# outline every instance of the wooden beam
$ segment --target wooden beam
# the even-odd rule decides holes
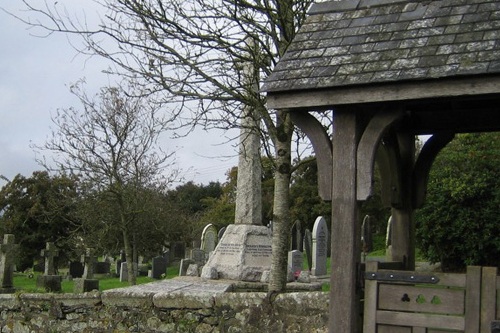
[[[401,189],[398,194],[399,194],[401,204],[396,207],[394,205],[391,211],[393,220],[392,221],[392,261],[399,261],[403,262],[406,270],[415,270],[415,235],[414,214],[411,202],[412,194],[412,177],[414,166],[415,144],[415,137],[410,133],[396,133],[399,151],[399,159],[397,172],[401,175]]]
[[[357,199],[362,201],[367,200],[370,195],[371,197],[373,190],[373,171],[377,149],[383,136],[393,124],[402,119],[405,114],[400,110],[385,110],[374,115],[369,122],[361,138],[357,151]]]
[[[323,126],[315,117],[308,113],[303,112],[291,111],[290,113],[292,122],[304,132],[311,141],[315,153],[318,170],[318,192],[322,200],[331,201],[332,189],[332,144],[328,135]]]
[[[492,75],[491,76],[465,77],[415,81],[399,82],[388,84],[376,84],[360,86],[355,85],[323,89],[298,91],[268,92],[267,97],[267,106],[271,109],[283,109],[281,108],[315,110],[335,106],[394,101],[404,101],[428,99],[484,95],[500,93],[500,75]]]
[[[385,137],[383,144],[379,144],[379,150],[377,154],[377,162],[379,167],[381,186],[381,198],[382,202],[385,207],[401,207],[402,203],[400,194],[402,190],[402,176],[400,170],[400,158],[399,147],[396,139],[394,133]]]
[[[332,184],[332,223],[331,234],[332,242],[331,246],[333,255],[331,261],[332,270],[331,274],[329,332],[341,332],[350,333],[358,332],[358,324],[360,313],[360,297],[358,269],[361,257],[361,228],[358,216],[359,212],[359,205],[356,199],[356,154],[359,134],[356,112],[352,110],[335,110],[334,115],[334,128],[332,141],[333,145]]]
[[[426,141],[417,159],[413,172],[413,207],[416,209],[421,208],[425,201],[430,170],[435,159],[438,154],[455,136],[453,132],[444,132],[435,134]]]

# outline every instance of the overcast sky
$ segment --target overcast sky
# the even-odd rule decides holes
[[[101,87],[109,84],[109,78],[101,72],[109,66],[104,60],[95,57],[89,59],[78,54],[71,46],[65,35],[53,35],[48,38],[39,38],[29,35],[33,32],[28,30],[26,25],[0,10],[0,175],[11,179],[19,173],[28,177],[34,171],[43,169],[35,162],[35,154],[30,147],[31,143],[41,145],[46,141],[52,126],[51,117],[58,108],[66,108],[71,106],[80,107],[79,103],[69,91],[69,85],[84,77],[87,83],[85,91],[95,93]],[[184,171],[184,177],[197,183],[207,184],[210,180],[224,182],[226,178],[225,173],[233,166],[238,165],[234,143],[226,143],[222,133],[200,131],[184,139],[178,139],[165,142],[168,151],[177,150],[176,158],[178,165]],[[22,1],[0,0],[0,7],[20,15],[26,15],[19,11],[23,8]],[[93,2],[86,0],[74,0],[65,2],[69,4],[85,3],[87,7]],[[0,180],[0,186],[5,185],[4,181]]]

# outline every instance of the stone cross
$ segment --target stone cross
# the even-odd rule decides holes
[[[18,244],[14,244],[15,242],[15,236],[12,234],[5,234],[4,237],[3,242],[0,246],[0,288],[13,288],[13,274],[15,257],[16,257],[19,246]]]
[[[84,272],[82,278],[85,279],[93,279],[94,271],[94,267],[96,259],[92,248],[87,248],[85,254],[81,256],[81,260],[84,264]]]
[[[57,257],[59,252],[53,242],[47,242],[46,244],[46,248],[41,251],[41,256],[44,257],[45,264],[44,275],[55,275],[54,260],[55,257]]]

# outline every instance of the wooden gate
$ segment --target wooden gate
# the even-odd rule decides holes
[[[480,333],[493,332],[492,327],[499,324],[495,321],[500,319],[500,279],[497,275],[497,268],[472,266],[468,267],[466,274],[427,273],[380,270],[377,262],[368,262],[366,266],[363,333],[434,333],[449,332]]]

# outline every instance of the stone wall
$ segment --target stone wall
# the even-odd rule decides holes
[[[139,332],[143,333],[164,332],[225,332],[229,333],[248,332],[271,332],[275,333],[310,332],[327,332],[328,310],[328,293],[320,292],[300,292],[281,294],[272,299],[268,299],[265,293],[252,292],[226,293],[215,295],[153,295],[133,295],[129,293],[106,293],[94,292],[83,294],[20,294],[0,295],[0,332],[5,333],[47,333],[58,332],[62,333]]]

